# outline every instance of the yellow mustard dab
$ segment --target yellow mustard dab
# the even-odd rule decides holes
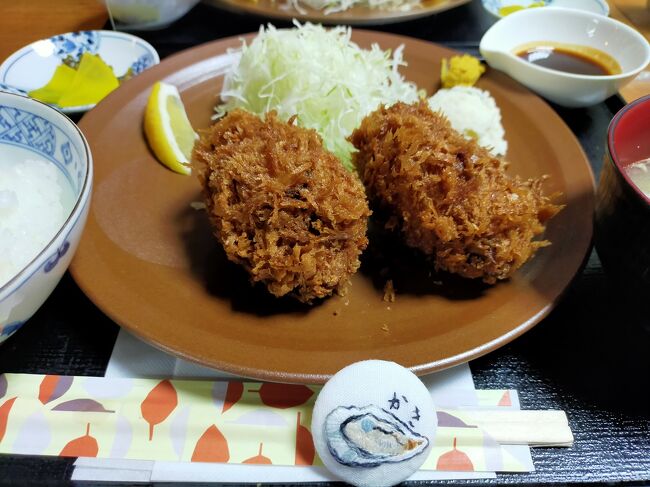
[[[498,13],[500,17],[504,17],[510,14],[523,9],[540,7],[544,6],[544,2],[538,1],[539,2],[534,2],[527,6],[517,5],[510,5],[502,7],[499,9]]]
[[[485,66],[476,58],[467,54],[459,56],[452,56],[451,58],[442,60],[441,71],[441,80],[443,88],[450,88],[456,86],[473,86],[485,71]]]

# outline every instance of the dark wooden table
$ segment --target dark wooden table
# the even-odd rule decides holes
[[[564,484],[611,483],[650,484],[650,327],[649,300],[636,302],[609,280],[602,270],[597,254],[593,251],[584,270],[576,279],[559,306],[538,326],[510,344],[470,364],[477,388],[513,388],[519,391],[523,409],[561,409],[566,411],[575,437],[575,445],[568,449],[534,449],[532,455],[537,472],[525,474],[499,474],[496,480],[474,481],[470,484]],[[101,376],[104,372],[119,328],[99,311],[67,274],[46,303],[28,323],[1,348],[0,372],[44,373]],[[163,58],[175,52],[213,39],[255,31],[265,19],[242,16],[199,5],[183,19],[165,30],[138,34],[153,44]],[[493,21],[475,0],[465,6],[427,18],[400,24],[381,26],[375,29],[424,39],[476,54],[479,39]],[[554,107],[579,139],[598,178],[604,152],[607,125],[622,103],[617,97],[595,107],[571,110]],[[20,485],[63,483],[70,478],[73,460],[60,458],[0,456],[0,483]]]

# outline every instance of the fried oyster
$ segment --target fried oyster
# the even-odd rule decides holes
[[[345,284],[360,265],[359,256],[368,244],[366,234],[369,209],[363,186],[356,176],[345,170],[338,159],[323,148],[321,139],[315,131],[294,126],[293,119],[286,123],[279,120],[273,111],[264,120],[242,110],[234,110],[202,134],[194,149],[193,166],[202,185],[207,209],[215,230],[216,237],[223,246],[228,259],[245,267],[253,282],[263,282],[272,294],[278,297],[291,294],[303,303],[328,296]]]
[[[468,140],[452,128],[445,117],[431,111],[426,101],[410,105],[398,103],[388,108],[381,108],[366,117],[349,138],[358,151],[355,155],[355,162],[372,202],[390,214],[387,226],[400,229],[407,245],[420,250],[432,258],[436,267],[469,278],[480,278],[488,284],[508,278],[540,248],[550,244],[547,240],[534,240],[545,231],[545,223],[562,208],[544,195],[541,187],[542,179],[524,180],[506,175],[507,162],[493,156],[473,140]]]

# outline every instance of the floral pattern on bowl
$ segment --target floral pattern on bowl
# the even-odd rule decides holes
[[[79,60],[82,54],[86,52],[93,54],[97,52],[99,46],[100,38],[98,31],[78,31],[54,36],[49,39],[54,45],[55,49],[55,55],[62,60],[71,57],[76,60]]]
[[[146,53],[139,57],[130,67],[132,75],[136,75],[147,69],[157,63],[151,53]]]

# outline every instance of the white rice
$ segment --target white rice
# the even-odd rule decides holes
[[[441,111],[449,120],[453,128],[469,137],[478,136],[478,143],[482,146],[487,148],[495,155],[505,155],[507,151],[507,142],[504,137],[505,133],[501,121],[501,113],[494,99],[489,92],[473,87],[457,86],[450,89],[441,89],[429,99],[429,105],[433,111]]]
[[[58,170],[50,163],[40,160],[26,160],[20,163],[8,162],[0,162],[0,286],[4,285],[40,253],[60,229],[69,213],[65,211],[62,202],[63,190],[58,179]]]

